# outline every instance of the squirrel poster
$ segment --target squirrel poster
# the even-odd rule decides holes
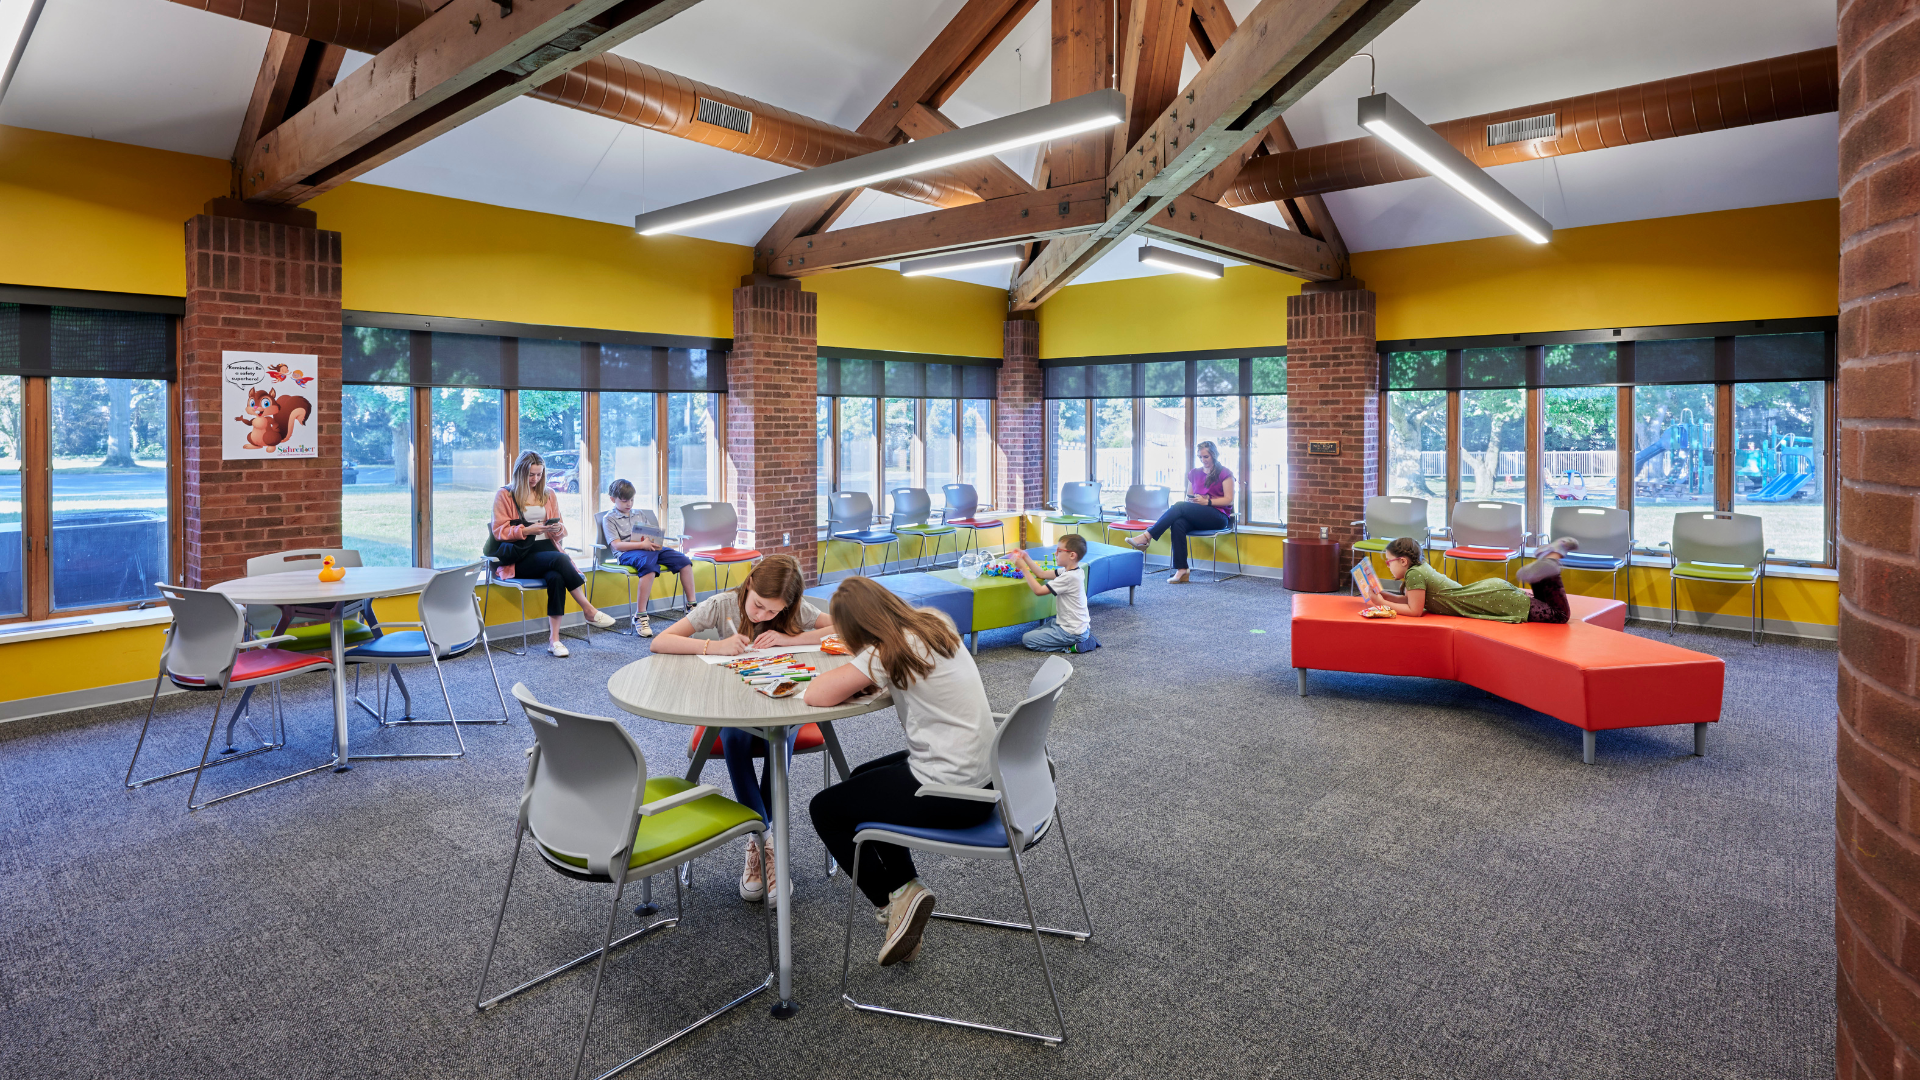
[[[304,376],[304,372],[319,370],[318,356],[251,352],[223,352],[223,402],[227,417],[222,458],[318,457],[317,421],[314,404],[319,396],[318,379]],[[289,381],[286,375],[291,369],[299,378]]]

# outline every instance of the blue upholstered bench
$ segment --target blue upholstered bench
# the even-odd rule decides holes
[[[926,573],[905,573],[879,576],[871,579],[898,595],[911,607],[932,607],[948,615],[963,632],[973,624],[973,591]],[[816,606],[825,609],[838,585],[837,581],[806,590],[805,595],[816,602]]]

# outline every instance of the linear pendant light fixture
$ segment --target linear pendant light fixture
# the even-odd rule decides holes
[[[638,215],[634,227],[643,235],[671,233],[711,222],[939,168],[1037,143],[1107,128],[1123,122],[1127,113],[1124,95],[1111,88],[1044,106],[731,191]]]
[[[907,277],[1017,263],[1023,258],[1020,247],[1015,244],[997,247],[958,252],[934,257],[900,262],[900,273]]]
[[[1551,241],[1552,225],[1389,95],[1379,93],[1358,99],[1359,124],[1430,173],[1476,203],[1520,235],[1540,245]]]
[[[1224,264],[1148,245],[1144,245],[1138,249],[1138,259],[1141,263],[1209,279],[1223,278]]]
[[[4,98],[42,10],[45,0],[0,0],[0,99]]]

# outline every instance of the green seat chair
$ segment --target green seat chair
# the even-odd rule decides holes
[[[1105,518],[1100,501],[1100,484],[1096,481],[1083,482],[1069,482],[1062,485],[1058,513],[1042,518],[1045,523],[1072,527],[1076,533],[1085,525],[1103,525]]]
[[[1677,582],[1684,580],[1749,586],[1750,590],[1750,635],[1756,648],[1761,644],[1764,618],[1764,584],[1767,558],[1775,552],[1764,544],[1762,518],[1738,513],[1690,511],[1674,515],[1672,540],[1659,545],[1668,551],[1670,562],[1670,635],[1677,627]]]
[[[950,524],[931,522],[932,508],[930,493],[924,488],[903,487],[890,491],[894,506],[888,527],[895,535],[917,537],[919,542],[914,567],[915,571],[919,569],[921,555],[932,541],[932,553],[928,569],[937,569],[940,551],[946,537],[955,537],[957,559],[958,529]]]
[[[649,779],[644,754],[630,735],[614,720],[568,712],[538,702],[523,683],[511,688],[534,731],[505,889],[476,993],[476,1008],[483,1011],[588,962],[596,962],[591,995],[571,1076],[580,1077],[608,956],[613,949],[678,923],[683,916],[676,873],[676,916],[647,924],[614,940],[626,884],[671,871],[746,834],[765,832],[757,813],[719,794],[716,787],[669,776]],[[485,989],[523,842],[530,835],[542,862],[556,874],[577,881],[615,885],[601,947],[488,999]],[[762,981],[719,1008],[599,1075],[604,1080],[654,1054],[772,986],[774,965],[771,923],[766,921],[769,972]]]
[[[1418,539],[1424,552],[1430,545],[1431,535],[1428,520],[1428,501],[1422,498],[1382,495],[1367,499],[1364,518],[1349,524],[1362,526],[1362,538],[1351,546],[1362,559],[1383,553],[1391,540],[1406,537]]]

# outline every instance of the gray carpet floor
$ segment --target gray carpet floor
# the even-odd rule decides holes
[[[1829,647],[1692,633],[1675,640],[1728,660],[1725,710],[1705,758],[1693,758],[1688,727],[1601,733],[1597,765],[1582,766],[1577,729],[1455,683],[1321,674],[1299,698],[1288,662],[1289,593],[1262,579],[1173,588],[1156,576],[1130,608],[1123,592],[1096,598],[1092,615],[1105,648],[1075,661],[1054,736],[1064,813],[1095,926],[1092,941],[1049,946],[1071,1036],[1061,1049],[848,1011],[836,1002],[847,893],[809,828],[795,829],[798,1018],[776,1023],[759,998],[627,1075],[857,1077],[1829,1077],[1833,1071],[1832,813],[1836,653]],[[473,1007],[476,980],[508,859],[527,723],[466,728],[467,759],[363,763],[346,774],[320,773],[189,815],[184,778],[126,791],[120,787],[145,704],[0,725],[0,1077],[564,1077],[569,1071],[591,973],[573,974],[480,1016]],[[602,1069],[758,981],[767,969],[760,908],[737,899],[737,850],[698,862],[683,923],[615,954],[587,1064]],[[869,1001],[1026,1026],[1052,1024],[1029,936],[936,922],[918,962],[886,970],[874,963],[880,933],[862,909],[853,944],[855,990]],[[523,859],[491,987],[497,990],[597,944],[611,890],[564,880]],[[645,653],[638,639],[598,635],[569,658],[497,656],[500,676],[558,704],[612,716],[606,677]],[[323,759],[329,722],[323,680],[289,683],[290,748],[208,774],[219,791]],[[1021,902],[1007,867],[926,859],[920,868],[948,908],[1013,918]],[[148,751],[154,763],[191,761],[205,736],[211,696],[163,698]],[[1004,630],[983,636],[979,665],[996,708],[1011,704],[1041,661]],[[1058,843],[1032,854],[1042,920],[1076,917]],[[469,719],[499,713],[483,660],[472,656],[450,666],[456,704]],[[904,745],[891,710],[840,725],[855,763]],[[685,729],[626,717],[658,773],[685,770]],[[357,717],[357,751],[424,749],[451,738],[443,727],[382,733]],[[819,756],[794,764],[796,820],[820,783]],[[441,714],[429,669],[413,669],[420,716]]]

